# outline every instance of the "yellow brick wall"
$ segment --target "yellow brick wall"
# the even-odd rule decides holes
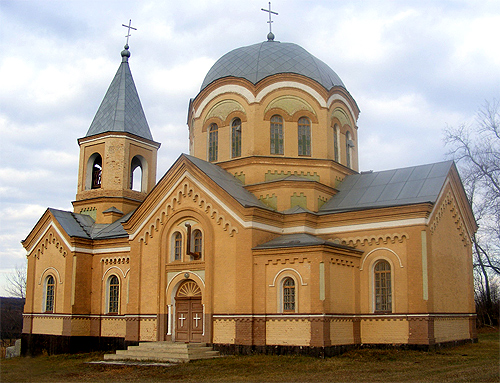
[[[124,318],[103,318],[101,322],[101,336],[116,337],[125,337],[126,333],[126,322]]]
[[[60,335],[62,335],[63,323],[63,318],[39,317],[34,317],[33,320],[33,329],[32,333],[37,334]]]
[[[332,345],[338,345],[349,344],[354,342],[353,333],[353,325],[352,321],[348,320],[336,320],[330,322],[330,338]]]
[[[266,322],[266,343],[269,345],[283,345],[306,346],[310,345],[311,331],[311,323],[307,320],[271,320]]]
[[[144,319],[140,321],[140,340],[143,341],[156,341],[157,339],[157,320],[155,319]]]
[[[235,344],[236,327],[236,323],[234,321],[226,320],[214,320],[213,325],[213,342],[223,344]]]
[[[365,319],[361,321],[361,343],[388,344],[394,344],[407,343],[409,335],[409,325],[406,320],[398,319]]]
[[[89,319],[72,319],[71,322],[71,335],[74,336],[90,336],[91,320]]]
[[[434,332],[435,338],[437,343],[450,341],[457,340],[468,339],[470,338],[469,331],[469,318],[462,318],[458,319],[452,318],[437,318],[434,323]]]

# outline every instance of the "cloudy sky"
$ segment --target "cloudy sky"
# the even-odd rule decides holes
[[[196,96],[205,75],[215,61],[231,49],[264,41],[268,32],[268,15],[260,10],[269,6],[266,0],[100,1],[0,0],[0,296],[4,294],[4,275],[25,262],[25,252],[20,244],[48,206],[71,211],[76,192],[79,148],[76,139],[84,136],[119,65],[127,30],[122,26],[132,19],[131,55],[130,66],[154,139],[162,144],[158,156],[158,177],[164,174],[181,152],[188,151],[186,118],[189,99]],[[500,98],[500,1],[404,0],[274,0],[271,7],[279,13],[272,26],[277,40],[297,43],[332,67],[360,106],[359,131],[360,170],[380,170],[445,160],[442,132],[447,125],[472,124],[477,110],[485,101]]]

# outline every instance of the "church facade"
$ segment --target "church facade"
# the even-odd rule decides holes
[[[319,350],[327,354],[361,344],[411,345],[421,347],[476,340],[471,239],[477,227],[453,161],[378,172],[358,172],[358,106],[338,76],[330,67],[296,44],[277,42],[271,34],[265,42],[233,50],[220,58],[208,73],[197,96],[190,100],[188,112],[189,155],[183,154],[156,183],[156,157],[160,144],[153,140],[130,70],[128,44],[122,54],[122,62],[86,135],[78,140],[80,151],[78,187],[73,211],[47,210],[23,242],[28,257],[28,277],[23,333],[23,352],[34,353],[44,348],[51,352],[123,347],[141,341],[204,342],[226,352]]]

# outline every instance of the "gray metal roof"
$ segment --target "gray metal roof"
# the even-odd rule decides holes
[[[328,90],[335,86],[345,87],[338,75],[325,63],[312,55],[303,48],[298,45],[291,43],[284,43],[277,41],[267,41],[260,43],[235,49],[221,57],[210,69],[203,82],[200,91],[216,80],[226,77],[235,77],[244,78],[255,84],[269,76],[281,73],[294,73],[308,77],[316,81]]]
[[[153,140],[132,76],[128,62],[128,58],[130,55],[127,44],[122,52],[122,62],[104,97],[102,102],[86,135],[86,137],[95,135],[106,132],[123,132],[130,133],[149,140]]]
[[[74,237],[90,239],[98,239],[111,238],[128,237],[127,233],[123,228],[122,223],[128,219],[131,213],[128,214],[111,224],[95,224],[95,222],[89,215],[81,214],[49,208],[49,210],[54,217],[64,230],[70,237]]]
[[[414,204],[427,202],[435,203],[452,166],[454,166],[453,160],[431,164],[411,167],[363,174],[348,175],[338,187],[339,192],[320,208],[319,213],[326,213],[347,211]]]
[[[337,244],[333,242],[316,237],[316,236],[304,233],[300,233],[296,234],[288,234],[279,236],[267,242],[254,247],[254,249],[262,249],[283,248],[300,247],[322,245],[326,245],[334,247],[351,249],[352,248],[343,245]]]
[[[242,205],[246,207],[260,207],[269,210],[269,209],[265,204],[244,188],[242,183],[235,177],[219,166],[192,156],[186,154],[182,154],[181,157],[185,157],[224,190],[234,198]]]

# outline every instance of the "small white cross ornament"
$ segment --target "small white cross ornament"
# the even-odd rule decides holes
[[[195,317],[192,319],[194,319],[196,323],[195,324],[196,327],[198,327],[198,321],[202,319],[198,316],[198,313],[196,313]]]

